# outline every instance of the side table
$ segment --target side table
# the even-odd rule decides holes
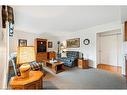
[[[80,59],[78,59],[78,67],[84,69],[88,69],[89,68],[88,64],[88,60]]]
[[[29,75],[30,74],[31,75],[27,78],[23,78],[19,76],[15,76],[11,78],[9,83],[10,87],[10,89],[42,89],[43,87],[43,73],[40,71],[30,71]]]

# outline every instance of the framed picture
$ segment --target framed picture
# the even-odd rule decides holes
[[[52,48],[53,47],[53,43],[52,42],[48,42],[48,48]]]
[[[18,42],[18,46],[27,46],[27,40],[23,39],[19,39]]]
[[[67,46],[67,48],[79,48],[80,46],[80,38],[73,38],[75,39],[70,39],[66,40]]]

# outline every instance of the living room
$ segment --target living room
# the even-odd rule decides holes
[[[126,78],[122,75],[126,75],[125,58],[126,50],[124,50],[126,47],[126,43],[124,40],[126,37],[124,33],[124,26],[126,19],[126,14],[123,15],[122,12],[126,12],[125,11],[127,7],[125,6],[121,8],[121,15],[119,11],[120,6],[62,6],[52,6],[54,7],[48,6],[10,6],[13,8],[14,18],[14,29],[12,33],[10,33],[9,42],[9,55],[14,56],[21,51],[16,47],[28,47],[33,46],[35,47],[36,57],[34,61],[41,62],[43,69],[43,89],[126,89]],[[110,50],[111,53],[106,55],[104,58],[107,58],[109,55],[108,59],[102,60],[100,62],[99,48],[100,42],[99,38],[106,35],[115,35],[115,37],[110,39],[111,43],[115,43],[113,49],[115,50],[120,49],[117,51],[113,51],[112,49],[108,49],[106,53]],[[53,60],[58,60],[63,63],[62,67],[64,67],[63,71],[57,73],[57,71],[51,70],[52,65],[49,69],[47,65],[51,63],[50,61],[55,61]],[[39,48],[43,43],[46,49],[41,51]],[[75,56],[79,55],[76,62],[72,61]],[[98,67],[99,64],[105,62],[106,67],[101,64],[102,66]],[[11,67],[12,71],[16,67],[12,63]],[[11,84],[12,88],[7,89],[15,89],[16,86]],[[40,55],[40,51],[48,55]],[[49,57],[50,53],[55,53],[53,56]],[[88,77],[85,80],[84,75]],[[105,52],[107,48],[103,48]],[[121,80],[117,79],[121,76]],[[68,60],[68,55],[71,56]],[[86,65],[81,65],[80,62],[84,64]],[[58,57],[64,57],[64,59]],[[106,77],[109,80],[105,80]],[[107,45],[103,47],[108,47]],[[15,76],[12,76],[9,78],[13,77]],[[101,78],[99,79],[99,75]],[[108,40],[109,38],[105,39]],[[112,58],[110,57],[115,56]],[[48,59],[43,58],[45,57]],[[71,76],[72,78],[68,77]],[[10,82],[9,81],[8,86]]]

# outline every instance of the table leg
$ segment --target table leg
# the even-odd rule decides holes
[[[53,72],[57,73],[57,66],[56,65],[52,65],[52,68]]]

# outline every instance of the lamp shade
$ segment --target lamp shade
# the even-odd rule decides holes
[[[28,46],[26,47],[18,47],[17,54],[17,64],[21,64],[30,62],[35,61],[35,48],[32,46]]]

